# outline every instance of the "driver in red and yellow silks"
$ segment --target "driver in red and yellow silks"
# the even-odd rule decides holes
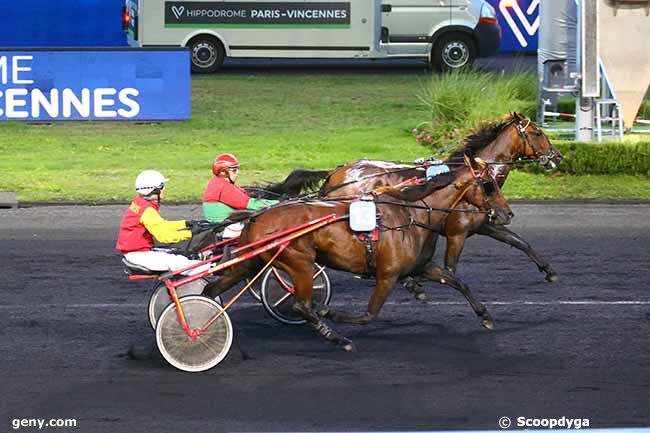
[[[239,175],[240,164],[236,157],[231,154],[225,153],[217,156],[212,163],[212,170],[214,175],[208,183],[206,187],[203,199],[203,211],[205,219],[211,222],[220,222],[226,219],[235,210],[249,209],[250,210],[257,210],[266,208],[279,202],[276,200],[266,200],[251,198],[244,189],[238,187],[235,183]],[[228,237],[225,233],[223,237]]]
[[[162,249],[154,249],[154,238],[161,243],[170,244],[190,239],[194,233],[202,230],[201,221],[188,221],[184,220],[172,221],[166,220],[159,214],[160,202],[164,195],[166,179],[160,172],[153,170],[145,170],[138,175],[135,182],[135,189],[138,195],[132,202],[125,212],[121,224],[116,245],[116,249],[122,253],[127,261],[151,270],[160,272],[177,270],[199,262]],[[188,273],[200,272],[204,267],[198,267]]]

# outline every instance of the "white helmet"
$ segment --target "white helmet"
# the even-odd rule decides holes
[[[162,190],[165,184],[168,180],[159,172],[154,170],[145,170],[138,175],[135,181],[135,188],[138,193],[144,195],[148,195],[157,190],[159,191]]]

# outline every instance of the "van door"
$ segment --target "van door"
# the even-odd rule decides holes
[[[448,23],[451,18],[451,0],[382,0],[382,26],[388,30],[388,42],[394,46],[388,45],[388,53],[397,54],[395,44],[408,43],[427,43],[433,31],[443,23]],[[384,40],[386,30],[384,30]]]

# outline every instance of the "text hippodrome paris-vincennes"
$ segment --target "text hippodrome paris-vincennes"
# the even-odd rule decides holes
[[[229,18],[248,18],[250,13],[250,18],[257,19],[277,19],[283,17],[291,19],[343,19],[347,18],[347,10],[343,9],[331,10],[318,10],[314,9],[302,10],[288,10],[284,12],[275,9],[273,10],[229,10],[197,9],[195,10],[187,10],[186,15],[188,17]]]

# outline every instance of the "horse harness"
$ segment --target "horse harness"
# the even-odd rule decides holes
[[[357,239],[364,244],[365,252],[365,268],[362,276],[365,278],[370,278],[375,274],[376,270],[375,250],[374,245],[379,239],[379,225],[377,225],[372,232],[361,232],[356,235]],[[381,216],[379,215],[376,217],[381,221]]]

